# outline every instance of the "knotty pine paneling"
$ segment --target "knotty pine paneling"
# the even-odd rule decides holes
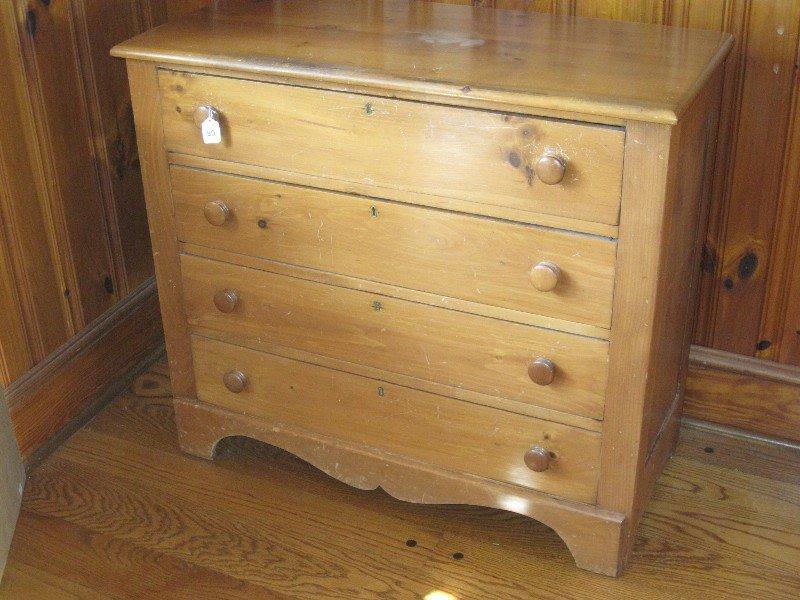
[[[5,352],[0,353],[0,376],[2,381],[9,381],[25,372],[33,363],[31,349],[28,345],[21,304],[17,289],[16,279],[11,262],[11,256],[6,243],[0,243],[0,277],[3,283],[0,287],[0,305],[4,306],[0,313],[0,342],[3,346]]]
[[[760,357],[800,366],[800,201],[800,105],[800,74],[795,68],[794,81],[794,100],[788,129],[789,137],[783,168],[784,172],[775,235],[770,263],[771,267],[768,282],[760,338],[776,341],[771,346],[759,352]]]
[[[0,384],[9,382],[22,374],[66,340],[70,333],[71,324],[68,304],[62,293],[60,278],[60,263],[57,259],[56,250],[45,223],[47,218],[42,170],[33,115],[23,70],[23,60],[18,41],[15,9],[9,2],[0,5],[0,91],[0,224],[0,350]]]
[[[15,0],[0,6],[0,76],[5,84],[0,91],[3,109],[0,121],[0,273],[4,285],[0,300],[3,327],[0,331],[0,384],[11,384],[152,277],[153,269],[127,78],[123,63],[109,57],[110,47],[166,19],[164,5],[145,6],[144,0],[53,0],[46,2]]]
[[[573,0],[570,4],[574,7],[570,13],[584,17],[611,19],[638,22],[655,23],[665,23],[670,0]]]
[[[5,388],[16,436],[27,458],[42,451],[93,406],[163,343],[139,170],[125,66],[107,57],[111,46],[151,26],[156,21],[133,0],[16,0],[0,3],[0,217],[0,386]]]
[[[83,73],[77,46],[75,13],[72,0],[52,0],[48,3],[28,3],[16,0],[21,22],[19,30],[25,65],[25,71],[35,119],[47,194],[47,208],[49,212],[41,225],[52,229],[52,237],[56,240],[64,281],[63,293],[68,296],[72,314],[72,334],[111,307],[118,299],[115,289],[114,273],[104,204],[92,141],[94,133],[91,126],[85,92],[82,87]]]
[[[92,127],[94,143],[112,246],[119,291],[118,295],[122,298],[153,274],[153,266],[141,178],[127,75],[124,64],[108,55],[112,46],[139,33],[151,25],[149,15],[136,9],[138,5],[130,0],[73,0],[76,15],[76,30],[83,68],[82,73]]]
[[[722,150],[730,153],[721,161],[713,211],[715,222],[707,237],[710,281],[705,288],[704,304],[706,331],[698,331],[696,341],[722,350],[752,356],[775,345],[778,340],[760,337],[763,310],[766,303],[783,303],[783,298],[767,296],[767,279],[775,265],[770,264],[773,247],[790,244],[789,239],[775,238],[777,210],[781,203],[781,182],[794,84],[794,66],[800,17],[800,4],[796,0],[739,2],[740,10],[733,9],[736,19],[739,53],[733,58],[738,62],[727,82],[732,109],[725,124],[729,143]]]
[[[149,5],[151,11],[155,14],[159,15],[166,20],[173,20],[185,14],[211,4],[214,0],[143,0],[144,4]]]

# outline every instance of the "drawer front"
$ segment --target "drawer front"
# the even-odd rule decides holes
[[[194,337],[192,343],[199,401],[262,419],[271,427],[294,427],[443,468],[516,484],[583,502],[595,502],[601,435],[564,425],[514,414],[343,372],[202,338]],[[536,472],[526,466],[524,454],[536,444],[555,454],[544,472]],[[225,374],[238,372],[246,376],[244,389],[233,393],[224,383]]]
[[[191,243],[338,273],[462,299],[606,328],[610,326],[616,243],[608,239],[507,222],[283,184],[180,167],[172,167],[172,186],[179,240]]]
[[[489,395],[597,419],[602,418],[607,370],[608,342],[490,318],[233,265],[192,256],[181,256],[186,310],[191,330],[199,334],[278,353],[287,348]],[[555,366],[553,379],[547,386],[534,383],[528,373],[531,362],[537,358],[548,358]],[[226,291],[235,291],[236,302],[228,302],[221,294]],[[216,298],[224,310],[218,309],[215,302]]]
[[[476,110],[202,75],[160,71],[164,132],[168,150],[199,156],[267,167],[346,183],[369,185],[370,194],[425,203],[435,198],[462,201],[476,206],[489,205],[613,225],[617,224],[621,190],[623,143],[622,129]],[[204,145],[199,127],[195,122],[195,109],[210,104],[220,113],[223,140],[221,144]],[[547,155],[554,155],[566,168],[559,183],[543,183],[558,171]]]

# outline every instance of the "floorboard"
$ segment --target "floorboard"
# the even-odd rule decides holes
[[[563,543],[551,530],[536,522],[510,513],[477,507],[414,505],[395,500],[379,490],[366,492],[347,487],[284,451],[240,437],[224,441],[213,463],[187,456],[177,448],[167,371],[159,362],[30,474],[5,577],[0,586],[0,599],[123,598],[246,598],[495,599],[552,599],[798,598],[800,589],[800,451],[737,438],[694,426],[684,427],[677,452],[660,478],[640,527],[629,570],[617,580],[577,570]]]

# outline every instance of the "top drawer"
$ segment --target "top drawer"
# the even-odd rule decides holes
[[[614,127],[583,124],[486,111],[170,71],[159,72],[165,137],[167,150],[283,170],[329,181],[326,187],[364,192],[424,204],[458,207],[485,213],[490,206],[519,211],[522,215],[538,213],[611,225],[617,225],[622,179],[623,130]],[[196,109],[209,104],[219,111],[222,128],[222,144],[205,145],[194,116]],[[560,166],[564,167],[563,178],[557,182]]]

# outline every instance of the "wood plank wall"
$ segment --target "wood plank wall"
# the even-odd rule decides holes
[[[0,76],[6,85],[0,86],[0,127],[0,212],[3,228],[0,238],[0,276],[4,281],[0,324],[0,384],[11,384],[153,276],[153,270],[125,66],[108,56],[109,47],[150,27],[154,22],[135,0],[13,0],[0,6]]]
[[[11,0],[0,3],[0,208],[0,387],[7,387],[5,395],[17,439],[26,462],[34,460],[127,381],[127,377],[163,347],[163,342],[125,65],[107,56],[111,45],[147,29],[164,16],[152,16],[133,0]]]

